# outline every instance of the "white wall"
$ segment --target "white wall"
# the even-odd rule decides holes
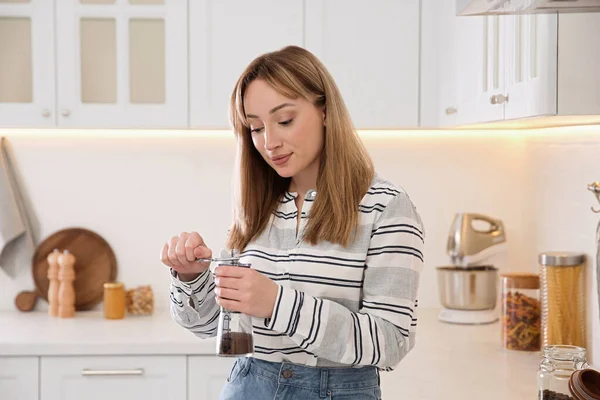
[[[596,232],[600,219],[600,214],[594,214],[589,207],[600,208],[593,194],[586,189],[588,184],[594,181],[600,181],[600,127],[583,127],[579,129],[554,129],[529,135],[527,152],[530,176],[528,187],[529,205],[532,211],[528,219],[530,227],[534,227],[530,237],[524,238],[528,246],[534,247],[534,257],[529,263],[537,263],[535,256],[540,252],[551,250],[577,251],[585,253],[588,257],[586,280],[586,296],[587,346],[590,357],[597,367],[600,363],[600,318],[596,271]]]
[[[41,239],[60,229],[73,226],[85,227],[102,235],[115,250],[119,266],[118,279],[130,287],[151,283],[157,297],[156,308],[168,308],[168,273],[159,261],[159,249],[168,238],[185,230],[199,230],[215,252],[219,250],[230,219],[231,174],[233,170],[234,140],[229,132],[183,132],[22,131],[7,132],[26,194],[33,207]],[[550,249],[577,249],[593,255],[596,217],[588,208],[596,201],[586,189],[587,183],[600,179],[600,131],[599,127],[595,134],[582,132],[576,140],[571,131],[562,130],[541,134],[518,131],[427,131],[365,132],[362,137],[374,160],[378,173],[406,189],[422,215],[426,230],[426,266],[421,280],[420,303],[422,307],[439,307],[435,268],[449,262],[445,252],[448,232],[455,212],[477,212],[501,219],[507,228],[508,262],[499,266],[505,271],[537,271],[537,252]],[[19,291],[33,288],[30,266],[25,265],[17,279],[9,279],[0,270],[0,309],[14,309],[14,298]],[[588,304],[594,304],[592,272],[591,267],[588,282]],[[593,315],[595,337],[599,336],[597,308]],[[594,343],[595,359],[600,361],[600,343]]]

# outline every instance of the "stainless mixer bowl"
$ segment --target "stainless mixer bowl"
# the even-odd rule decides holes
[[[440,300],[443,306],[448,309],[469,310],[483,310],[494,309],[496,305],[497,295],[497,276],[498,272],[497,268],[490,266],[480,266],[466,267],[446,266],[437,268],[439,290]]]

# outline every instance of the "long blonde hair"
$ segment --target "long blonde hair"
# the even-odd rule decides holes
[[[243,102],[246,89],[256,79],[264,80],[280,94],[292,99],[300,97],[312,102],[316,107],[326,110],[324,147],[322,151],[317,182],[317,195],[311,209],[307,226],[304,235],[304,240],[312,244],[322,241],[327,241],[346,246],[352,241],[359,223],[359,203],[369,188],[374,175],[374,167],[370,157],[353,127],[349,114],[334,80],[319,59],[307,50],[296,46],[289,46],[279,50],[261,55],[251,62],[237,81],[230,100],[230,120],[238,140],[239,187],[234,212],[234,221],[228,237],[228,247],[242,250],[265,229],[272,213],[277,207],[277,203],[288,189],[291,179],[281,177],[264,160],[253,144]]]

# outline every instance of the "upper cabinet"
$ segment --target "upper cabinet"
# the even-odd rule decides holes
[[[0,0],[0,126],[17,127],[22,126],[34,126],[43,127],[55,125],[55,79],[54,56],[54,2],[47,0]]]
[[[364,129],[417,127],[419,123],[419,65],[420,0],[376,0],[372,1],[352,0],[305,0],[306,16],[305,47],[323,61],[337,83],[355,126]]]
[[[458,21],[456,28],[456,57],[458,62],[455,79],[458,83],[455,108],[457,109],[456,122],[462,124],[503,119],[503,105],[492,99],[503,93],[505,88],[504,70],[501,66],[503,62],[505,38],[500,34],[503,30],[502,22],[499,17],[475,17]]]
[[[556,110],[557,48],[557,16],[548,14],[508,16],[478,16],[456,17],[454,7],[446,7],[446,15],[440,17],[442,30],[438,31],[440,39],[448,43],[441,51],[442,68],[439,72],[440,101],[437,105],[437,113],[440,126],[462,125],[548,115],[554,115]]]
[[[190,43],[190,125],[197,128],[220,128],[229,127],[227,109],[234,84],[247,65],[258,55],[290,45],[303,46],[320,58],[330,71],[339,87],[356,127],[371,128],[417,127],[419,96],[419,0],[402,1],[382,0],[367,2],[360,0],[292,0],[284,2],[272,0],[243,1],[190,0]]]
[[[57,40],[58,126],[71,127],[187,127],[187,3],[182,0],[60,0],[56,2]]]
[[[550,14],[506,16],[505,26],[506,32],[505,60],[501,65],[505,66],[504,75],[504,91],[491,98],[491,102],[504,105],[504,120],[553,115],[557,114],[557,76],[558,56],[557,52],[558,28],[558,16]]]
[[[329,69],[338,85],[356,128],[409,128],[419,126],[420,74],[420,0],[325,0],[254,0],[17,0],[0,0],[0,126],[46,126],[96,128],[176,128],[229,129],[228,109],[231,92],[240,74],[256,56],[291,45],[303,46],[316,54]]]
[[[276,50],[288,45],[303,46],[304,23],[304,0],[252,0],[190,0],[189,6],[190,76],[190,126],[196,128],[225,128],[229,126],[228,113],[229,100],[236,81],[250,62],[260,54]]]
[[[457,16],[453,0],[85,0],[0,0],[0,127],[163,128],[230,129],[228,107],[234,84],[245,68],[258,55],[292,45],[303,46],[322,60],[337,84],[357,129],[394,129],[428,127],[448,127],[549,116],[593,115],[600,122],[600,13],[578,14],[538,14],[510,16]]]
[[[431,12],[424,18],[436,20],[429,32],[440,46],[438,68],[433,68],[436,76],[426,64],[423,68],[424,79],[433,78],[438,82],[438,100],[424,106],[426,111],[436,116],[428,121],[430,126],[448,127],[491,122],[508,122],[502,126],[554,126],[566,124],[600,123],[600,13],[533,14],[493,16],[456,16],[456,10],[444,0],[423,0],[424,4],[437,3],[436,16]]]
[[[590,13],[588,14],[565,14],[559,16],[558,70],[557,89],[557,110],[559,115],[600,115],[600,13]]]

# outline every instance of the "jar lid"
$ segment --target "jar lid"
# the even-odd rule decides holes
[[[574,399],[581,400],[590,400],[599,399],[598,394],[600,394],[600,372],[593,369],[584,369],[575,371],[571,376],[568,382],[569,389]]]
[[[120,288],[124,286],[125,285],[121,282],[108,282],[103,285],[105,289],[111,289]]]
[[[538,259],[540,264],[544,265],[555,266],[573,266],[582,264],[585,260],[585,254],[576,252],[566,252],[556,251],[554,252],[550,252],[540,253]]]
[[[534,273],[518,272],[508,273],[500,275],[505,285],[510,288],[533,289],[539,289],[540,285],[539,275]]]

